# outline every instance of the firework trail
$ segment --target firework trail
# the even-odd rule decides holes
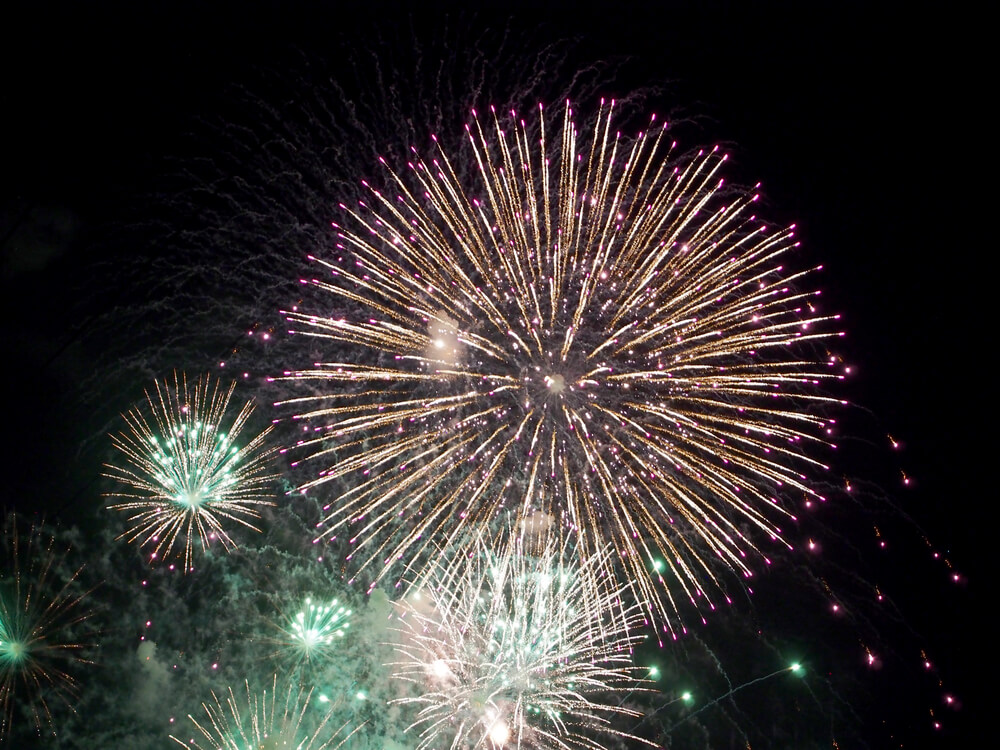
[[[241,436],[255,408],[250,400],[232,417],[228,408],[236,383],[226,386],[206,375],[189,388],[187,376],[174,374],[173,381],[156,381],[155,396],[147,390],[146,409],[135,407],[123,415],[127,430],[112,436],[112,444],[124,462],[122,466],[107,464],[105,475],[127,488],[107,496],[125,501],[108,505],[110,509],[129,512],[130,529],[121,536],[154,548],[150,559],[158,560],[171,557],[178,542],[183,546],[184,571],[191,570],[194,540],[198,538],[203,549],[216,539],[228,550],[237,546],[224,525],[229,521],[257,531],[252,521],[260,517],[259,507],[275,504],[269,500],[268,487],[276,478],[267,467],[276,450],[265,445],[271,426],[240,445]]]
[[[833,400],[817,390],[823,381],[840,377],[818,344],[834,335],[814,306],[818,291],[796,291],[809,272],[788,272],[782,263],[795,246],[791,229],[771,233],[752,212],[756,194],[724,201],[720,171],[727,157],[714,150],[677,162],[661,127],[627,141],[611,129],[611,107],[601,107],[587,144],[567,109],[554,146],[540,111],[536,143],[524,120],[474,119],[466,131],[478,170],[476,180],[460,180],[444,148],[427,162],[415,154],[405,175],[388,169],[391,185],[348,208],[335,251],[316,260],[325,274],[302,282],[329,294],[333,315],[294,308],[285,313],[293,332],[351,347],[344,358],[285,373],[314,391],[287,401],[305,427],[297,450],[319,470],[302,488],[335,487],[324,536],[345,533],[380,574],[399,559],[418,567],[433,543],[447,545],[511,508],[522,518],[547,518],[575,537],[585,558],[608,543],[656,620],[670,624],[680,592],[693,603],[721,584],[714,560],[748,577],[750,552],[765,557],[757,539],[781,540],[781,523],[792,519],[788,497],[817,497],[807,473],[826,468],[808,451],[825,444],[830,421],[821,413]]]
[[[603,748],[591,735],[595,733],[645,741],[613,729],[610,719],[616,715],[637,716],[637,712],[620,706],[615,694],[642,688],[631,665],[632,646],[642,638],[629,629],[641,626],[639,606],[621,603],[624,588],[601,577],[608,551],[581,559],[575,550],[550,538],[533,545],[518,536],[498,548],[481,535],[465,562],[457,568],[442,556],[424,588],[412,591],[400,602],[402,626],[395,677],[418,685],[420,694],[397,701],[421,707],[410,729],[419,729],[419,750],[440,747],[497,748]],[[591,615],[594,610],[606,613],[598,620]]]
[[[237,699],[231,687],[221,700],[213,691],[211,701],[202,704],[208,717],[201,722],[189,714],[190,719],[202,737],[183,740],[173,735],[169,736],[178,744],[203,750],[243,750],[247,748],[293,748],[297,750],[331,750],[342,747],[357,732],[357,728],[345,733],[347,724],[338,728],[330,726],[335,708],[319,709],[318,718],[307,715],[307,711],[315,711],[311,706],[313,691],[289,686],[282,703],[278,700],[278,676],[274,676],[270,692],[266,688],[259,693],[253,692],[246,681],[246,702]]]
[[[5,554],[0,572],[0,741],[6,740],[21,718],[32,722],[36,733],[43,731],[43,725],[55,731],[49,700],[57,698],[69,704],[78,692],[78,683],[68,670],[74,665],[88,662],[83,655],[84,645],[78,641],[78,626],[90,617],[90,611],[81,603],[87,593],[79,590],[78,580],[81,568],[67,574],[61,569],[66,553],[56,550],[54,537],[35,527],[30,528],[25,539],[18,533],[16,516],[9,516],[4,524],[2,550]]]

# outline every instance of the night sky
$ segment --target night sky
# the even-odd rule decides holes
[[[855,405],[843,422],[858,438],[839,474],[870,482],[898,508],[888,553],[873,567],[905,616],[904,632],[933,652],[944,691],[915,669],[870,677],[893,729],[878,726],[878,710],[863,709],[870,747],[892,747],[889,736],[905,736],[906,746],[962,747],[976,737],[974,716],[985,703],[976,651],[986,645],[985,598],[993,563],[987,552],[995,491],[987,488],[992,344],[985,309],[991,233],[979,205],[989,185],[980,49],[974,40],[984,19],[959,15],[950,4],[926,11],[894,3],[873,10],[863,3],[766,3],[754,9],[723,3],[548,4],[538,13],[513,3],[476,9],[436,5],[415,11],[396,4],[260,3],[162,4],[157,11],[125,3],[36,3],[4,10],[0,65],[0,281],[5,309],[3,374],[8,411],[2,505],[88,529],[102,488],[97,476],[110,420],[140,396],[146,381],[112,395],[94,386],[130,346],[127,334],[103,323],[110,311],[133,304],[130,276],[114,277],[121,254],[161,253],[164,215],[150,195],[167,196],[176,187],[171,177],[193,152],[191,135],[243,116],[247,110],[232,102],[234,86],[253,89],[262,69],[286,69],[302,89],[301,59],[320,59],[331,77],[342,71],[347,95],[371,95],[348,72],[362,49],[387,50],[402,40],[432,38],[443,28],[468,28],[491,39],[507,28],[507,53],[521,45],[529,56],[548,43],[566,41],[566,69],[612,60],[619,71],[601,92],[610,97],[648,88],[648,111],[680,112],[694,121],[683,131],[690,145],[723,142],[733,156],[730,176],[745,184],[761,181],[769,220],[797,224],[807,263],[821,263],[825,305],[841,313],[847,336],[838,349],[856,370],[843,395]],[[857,548],[874,547],[871,518],[835,510],[823,521]],[[962,711],[941,709],[940,695],[950,690],[961,697]],[[933,707],[945,728],[933,733],[927,707]],[[955,568],[930,560],[931,550],[942,552]],[[385,68],[409,57],[386,51]],[[143,346],[156,331],[132,331]],[[211,136],[193,150],[211,151]],[[235,315],[235,334],[249,321]],[[890,451],[888,434],[905,446]],[[148,248],[127,247],[147,237]]]

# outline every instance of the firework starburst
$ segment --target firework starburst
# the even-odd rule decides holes
[[[295,614],[284,618],[284,622],[279,628],[281,635],[278,640],[282,647],[282,652],[296,662],[307,661],[329,655],[336,647],[348,630],[351,610],[340,604],[336,598],[327,602],[315,601],[308,596]]]
[[[601,748],[594,735],[621,734],[612,728],[610,718],[616,714],[636,716],[614,693],[640,688],[630,657],[641,618],[637,605],[622,605],[623,588],[602,578],[608,552],[580,560],[575,551],[550,539],[542,544],[516,536],[495,549],[481,536],[467,559],[457,567],[442,558],[424,588],[411,590],[400,602],[402,623],[395,676],[418,685],[418,696],[399,699],[422,707],[411,727],[419,730],[419,749],[440,748]],[[593,611],[606,613],[595,620]]]
[[[347,724],[336,728],[333,721],[336,705],[313,700],[313,691],[291,686],[284,690],[279,691],[277,675],[269,688],[256,693],[245,682],[246,700],[238,699],[231,687],[221,698],[213,692],[211,701],[202,704],[207,718],[200,721],[193,716],[188,716],[201,736],[182,739],[171,734],[171,739],[182,746],[199,750],[245,750],[249,748],[288,748],[296,750],[331,750],[342,747],[359,729],[348,730]],[[284,698],[279,698],[279,692],[284,692]]]
[[[3,532],[5,558],[0,569],[0,739],[5,738],[19,714],[33,722],[36,732],[44,726],[52,727],[51,699],[58,698],[68,702],[77,692],[77,681],[67,670],[74,664],[86,662],[82,645],[78,640],[80,626],[91,614],[81,602],[86,595],[78,581],[80,569],[64,571],[65,555],[57,549],[55,538],[38,527],[32,527],[24,538],[18,531],[16,516],[7,518]]]
[[[266,447],[265,440],[272,427],[244,441],[242,434],[255,407],[249,400],[233,417],[228,411],[235,383],[227,387],[205,375],[189,387],[187,376],[174,374],[173,381],[155,382],[155,394],[147,392],[146,408],[135,407],[123,416],[128,430],[112,436],[113,445],[123,462],[119,465],[106,465],[105,475],[127,488],[108,496],[123,500],[108,507],[130,513],[128,530],[122,537],[153,547],[152,559],[168,558],[182,546],[185,571],[191,568],[194,539],[198,539],[204,549],[211,541],[218,540],[228,549],[236,546],[225,525],[230,521],[257,531],[252,521],[260,517],[258,507],[272,505],[267,490],[274,477],[267,468],[275,449]]]
[[[789,499],[815,495],[808,473],[823,466],[807,449],[828,439],[820,381],[841,376],[818,344],[832,335],[814,304],[819,292],[795,290],[809,272],[785,270],[785,256],[796,246],[791,229],[771,232],[752,212],[757,195],[726,195],[719,173],[727,157],[716,150],[676,159],[661,127],[627,140],[611,130],[611,109],[602,107],[586,143],[567,108],[556,148],[552,145],[540,110],[537,129],[516,118],[474,119],[468,130],[473,175],[461,177],[443,147],[427,162],[415,154],[406,174],[389,171],[391,185],[349,209],[335,251],[316,261],[327,273],[304,282],[334,296],[337,315],[287,312],[293,331],[340,344],[340,357],[286,375],[313,384],[313,394],[291,400],[307,430],[299,449],[321,467],[306,489],[330,482],[339,494],[330,504],[327,535],[346,531],[367,565],[374,563],[381,574],[399,559],[420,566],[430,547],[494,519],[501,508],[550,519],[574,535],[585,555],[609,543],[618,551],[613,563],[635,582],[655,619],[670,623],[678,595],[711,603],[709,584],[721,586],[715,561],[750,576],[747,557],[763,539],[781,540],[781,523],[792,517]]]

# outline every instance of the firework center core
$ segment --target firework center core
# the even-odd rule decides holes
[[[554,394],[560,394],[565,390],[566,384],[565,377],[561,374],[557,373],[545,376],[544,381],[550,392]]]
[[[22,641],[15,640],[5,640],[0,642],[0,654],[13,662],[20,661],[27,654],[27,649]]]
[[[202,504],[204,499],[200,490],[193,490],[182,493],[178,498],[180,503],[191,508],[199,508]]]

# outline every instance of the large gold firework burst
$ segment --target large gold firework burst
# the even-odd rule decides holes
[[[105,475],[128,489],[112,493],[108,497],[124,499],[108,508],[130,512],[129,529],[121,536],[154,548],[150,558],[158,561],[173,556],[176,547],[183,549],[184,571],[191,569],[194,540],[199,540],[203,549],[217,539],[227,550],[236,546],[225,525],[230,521],[257,531],[252,521],[260,517],[259,507],[273,505],[268,489],[275,477],[267,467],[276,450],[265,445],[271,426],[242,444],[241,435],[255,407],[248,400],[234,417],[227,411],[236,383],[225,387],[208,376],[198,379],[190,388],[186,376],[174,373],[173,381],[155,381],[155,395],[147,391],[145,408],[136,406],[123,415],[128,430],[112,436],[113,445],[125,462],[120,466],[107,464]]]
[[[835,334],[814,306],[818,292],[796,289],[810,271],[789,272],[782,264],[795,245],[792,229],[771,232],[752,213],[756,194],[726,195],[719,173],[727,157],[717,150],[675,159],[664,126],[627,140],[611,130],[612,108],[603,104],[585,142],[567,106],[557,146],[550,143],[541,109],[536,126],[496,116],[467,125],[471,156],[463,177],[441,145],[429,162],[416,155],[402,175],[386,166],[392,185],[349,208],[336,249],[316,261],[327,274],[302,281],[334,296],[336,315],[286,311],[293,332],[327,340],[336,356],[285,376],[313,384],[311,394],[290,400],[307,430],[298,448],[322,469],[303,489],[332,484],[325,535],[346,532],[366,564],[382,572],[399,560],[423,566],[432,544],[446,546],[507,509],[576,536],[583,557],[610,543],[616,567],[634,580],[650,614],[668,624],[679,596],[711,602],[710,589],[720,585],[716,561],[749,576],[748,551],[765,555],[759,540],[781,540],[780,522],[791,517],[790,499],[814,495],[808,476],[824,466],[808,452],[827,439],[823,380],[840,377],[819,342]]]

